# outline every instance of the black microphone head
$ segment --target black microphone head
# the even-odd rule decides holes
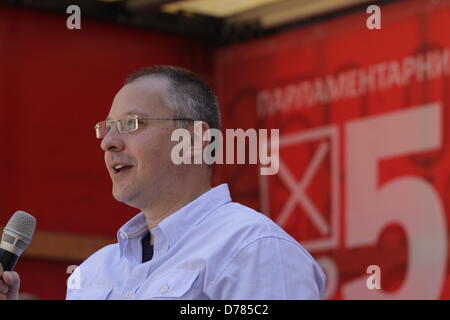
[[[31,241],[33,235],[35,230],[36,224],[36,218],[31,215],[23,211],[16,211],[12,217],[9,220],[5,228],[24,237],[30,241]]]

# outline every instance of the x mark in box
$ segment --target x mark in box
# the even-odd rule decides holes
[[[309,239],[302,241],[302,245],[309,250],[323,250],[337,248],[339,237],[339,198],[340,194],[339,175],[339,140],[338,129],[336,125],[330,125],[322,127],[294,133],[282,135],[279,142],[280,151],[279,170],[277,177],[289,192],[288,200],[283,203],[281,210],[278,211],[274,219],[281,227],[285,228],[290,218],[298,212],[294,209],[299,205],[308,219],[321,236],[315,239]],[[327,159],[329,163],[330,178],[329,182],[330,200],[329,213],[319,211],[320,206],[311,199],[307,192],[307,188],[311,185],[319,170]],[[296,179],[294,172],[298,167],[291,169],[281,157],[282,150],[289,147],[293,147],[312,143],[316,145],[311,157],[305,169],[301,172],[302,176],[300,180]],[[271,196],[270,188],[272,184],[270,176],[260,175],[260,190],[261,208],[263,212],[270,216],[271,212],[270,200]]]

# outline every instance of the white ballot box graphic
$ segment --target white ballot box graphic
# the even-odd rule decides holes
[[[312,238],[300,239],[303,246],[310,251],[334,249],[338,246],[339,234],[340,191],[339,174],[339,133],[336,124],[282,135],[279,141],[280,154],[279,165],[279,173],[275,176],[268,176],[260,175],[260,187],[261,211],[269,216],[282,227],[286,229],[293,215],[304,215],[320,236]],[[320,171],[325,169],[329,172],[328,179],[323,187],[323,192],[328,192],[329,205],[323,208],[313,200],[307,189],[314,181]],[[289,164],[282,158],[297,148],[304,146],[310,144],[309,149],[313,151],[308,158],[305,165]],[[284,196],[280,206],[279,194],[288,192]],[[277,197],[277,205],[275,209],[273,203]]]

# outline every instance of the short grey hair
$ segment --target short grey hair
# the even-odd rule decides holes
[[[151,76],[160,76],[169,80],[170,84],[168,91],[163,96],[163,100],[166,105],[173,113],[176,118],[188,118],[208,123],[210,128],[220,129],[220,112],[217,98],[211,88],[196,74],[186,69],[178,67],[162,65],[146,67],[129,75],[125,81],[126,85],[140,78]],[[185,127],[193,123],[190,121],[176,121],[176,127]]]

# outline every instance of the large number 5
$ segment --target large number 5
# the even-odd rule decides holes
[[[350,122],[346,127],[347,162],[347,177],[346,190],[347,200],[346,233],[346,244],[348,248],[374,244],[383,229],[390,223],[398,223],[404,228],[408,242],[408,262],[405,280],[401,288],[395,292],[389,293],[382,290],[369,290],[366,286],[366,277],[362,277],[348,283],[342,288],[344,297],[350,299],[438,299],[445,275],[447,246],[445,215],[441,202],[432,185],[423,179],[416,176],[405,176],[391,181],[380,187],[378,183],[378,162],[383,159],[408,155],[414,153],[435,150],[441,146],[441,105],[434,103]]]

